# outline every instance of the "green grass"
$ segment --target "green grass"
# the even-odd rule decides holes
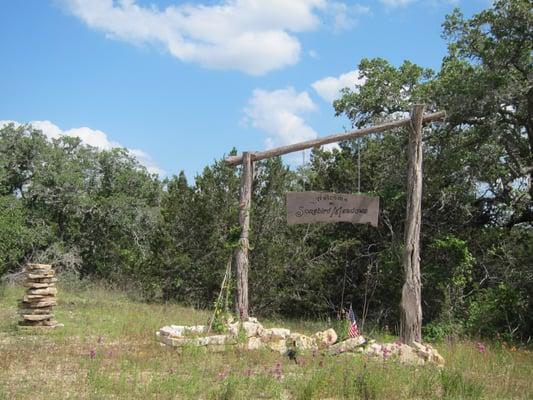
[[[394,362],[382,363],[351,355],[344,355],[335,357],[303,355],[299,366],[278,354],[269,351],[247,352],[232,349],[225,353],[210,354],[198,349],[187,349],[181,353],[157,344],[154,332],[166,324],[204,324],[210,314],[177,305],[154,305],[135,302],[122,293],[91,285],[77,292],[60,289],[56,317],[65,327],[47,331],[29,332],[18,328],[17,301],[22,297],[23,289],[17,286],[0,287],[0,399],[247,399],[522,399],[533,399],[533,354],[523,349],[512,351],[497,344],[487,344],[487,352],[480,353],[474,341],[435,345],[447,360],[446,368],[402,366]],[[302,333],[312,333],[327,326],[321,321],[265,321],[266,326],[285,326]]]

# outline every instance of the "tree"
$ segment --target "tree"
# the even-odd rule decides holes
[[[533,40],[533,17],[530,0],[497,0],[492,9],[488,9],[466,20],[457,8],[444,22],[444,36],[449,42],[449,54],[444,60],[434,95],[436,102],[449,112],[448,123],[451,130],[460,130],[470,136],[470,147],[473,152],[483,157],[474,168],[482,192],[475,204],[479,213],[484,214],[485,219],[480,219],[481,223],[491,222],[510,227],[520,223],[533,223],[533,56],[531,44]]]
[[[22,201],[10,195],[0,197],[0,276],[7,272],[16,268],[20,262],[29,251],[46,243],[50,233],[45,229],[37,227],[33,229],[27,224],[27,212],[24,208]]]
[[[0,195],[16,194],[24,197],[29,183],[32,179],[37,169],[42,164],[42,160],[46,152],[47,144],[46,138],[41,132],[33,130],[30,126],[24,125],[16,126],[12,123],[5,126],[0,129]]]

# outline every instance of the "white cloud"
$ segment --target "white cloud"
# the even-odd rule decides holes
[[[359,71],[355,70],[341,75],[337,77],[326,77],[315,82],[311,85],[318,95],[322,97],[326,101],[330,103],[339,98],[340,98],[340,90],[347,87],[353,89],[356,85],[360,85],[364,83],[364,79],[359,79]]]
[[[317,132],[307,124],[302,115],[316,110],[316,106],[306,91],[298,93],[291,87],[279,90],[267,91],[258,89],[254,90],[253,94],[244,111],[251,126],[262,131],[268,135],[264,143],[268,149],[276,146],[292,144],[302,141],[314,139],[318,136]]]
[[[206,67],[220,69],[237,69],[252,75],[259,75],[297,63],[300,57],[301,45],[295,34],[320,28],[322,16],[332,16],[336,29],[343,29],[353,26],[356,16],[369,10],[365,7],[356,5],[348,6],[343,3],[324,0],[224,0],[216,4],[208,5],[193,3],[169,6],[162,10],[153,5],[144,7],[131,0],[61,0],[72,14],[84,21],[89,27],[103,31],[112,38],[140,44],[146,43],[163,45],[174,57],[186,62],[196,62]]]
[[[41,130],[45,136],[51,139],[57,139],[62,136],[79,137],[83,144],[89,145],[101,150],[111,150],[112,148],[123,147],[117,142],[109,140],[106,133],[102,131],[84,127],[63,130],[48,120],[30,121],[33,128]],[[143,151],[138,149],[127,149],[139,162],[139,163],[147,168],[148,172],[162,176],[167,173],[157,166],[151,157]],[[21,123],[14,121],[0,120],[0,128],[10,123],[17,125]]]
[[[351,29],[357,25],[360,16],[370,13],[370,7],[357,4],[350,5],[340,2],[330,2],[326,13],[333,19],[331,24],[334,32]]]
[[[146,168],[148,172],[152,174],[156,174],[162,177],[166,175],[166,171],[158,167],[156,163],[150,155],[139,149],[128,149],[129,153],[133,155],[138,161],[142,165]]]

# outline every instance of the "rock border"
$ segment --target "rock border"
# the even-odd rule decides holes
[[[171,325],[163,327],[156,332],[156,337],[161,345],[182,349],[188,347],[202,348],[210,352],[219,352],[226,351],[231,347],[236,347],[246,350],[256,350],[267,349],[285,355],[290,355],[292,350],[300,352],[313,351],[319,351],[333,356],[347,353],[364,355],[375,359],[388,360],[396,360],[403,364],[418,365],[432,364],[443,367],[445,361],[435,348],[428,344],[414,343],[413,347],[399,342],[379,344],[372,340],[368,341],[362,336],[345,340],[337,343],[337,333],[331,328],[308,336],[283,328],[271,328],[267,329],[255,318],[249,318],[241,322],[231,319],[227,321],[226,328],[227,334],[222,334],[202,336],[194,336],[207,334],[209,328],[204,325],[187,326],[183,325]]]

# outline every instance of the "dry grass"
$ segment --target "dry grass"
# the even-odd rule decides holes
[[[50,331],[30,332],[17,328],[16,302],[22,295],[22,287],[10,286],[0,290],[0,399],[233,399],[322,399],[326,398],[367,399],[533,399],[533,355],[525,349],[511,350],[495,344],[487,346],[486,352],[481,353],[474,342],[436,345],[448,361],[443,371],[431,367],[423,368],[407,367],[392,362],[384,364],[354,356],[333,357],[302,355],[300,366],[290,362],[285,357],[269,352],[240,352],[234,349],[222,354],[208,354],[196,349],[189,349],[182,353],[161,346],[155,341],[154,332],[163,325],[205,323],[209,317],[207,313],[175,305],[152,305],[133,302],[123,294],[93,286],[76,293],[60,291],[56,317],[65,327]],[[296,330],[309,333],[324,328],[324,323],[292,321],[286,324]]]

